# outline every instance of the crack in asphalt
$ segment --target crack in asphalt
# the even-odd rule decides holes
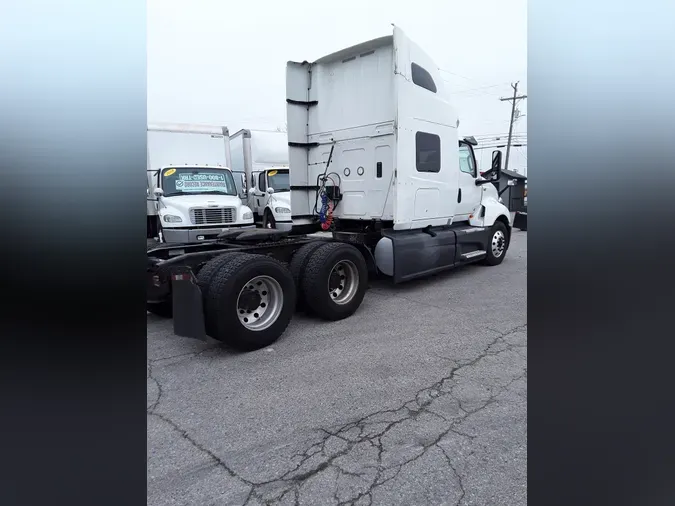
[[[199,443],[185,430],[168,417],[154,411],[146,413],[150,416],[154,416],[168,424],[171,428],[180,434],[182,438],[191,444],[197,449],[212,460],[219,467],[223,469],[232,477],[240,480],[249,485],[254,485],[254,484],[235,473],[225,462],[209,449]]]
[[[443,310],[447,310],[447,307],[444,307],[421,301],[406,297],[399,294],[394,294],[384,291],[379,291],[377,288],[369,289],[369,293],[373,293],[380,296],[384,298],[390,298],[403,300],[425,306]]]
[[[156,409],[160,402],[161,398],[163,394],[163,389],[161,383],[154,377],[153,372],[152,361],[148,359],[147,366],[147,379],[152,381],[156,385],[157,391],[157,396],[153,403],[146,409],[147,413],[151,413]]]
[[[432,448],[439,448],[457,480],[459,491],[457,506],[461,504],[466,495],[464,482],[451,457],[439,444],[450,432],[471,441],[477,436],[462,432],[456,428],[469,417],[475,415],[498,401],[499,397],[515,382],[527,377],[527,370],[495,389],[483,403],[473,409],[465,409],[454,396],[455,378],[460,371],[471,367],[488,357],[492,357],[527,346],[507,342],[506,337],[528,329],[526,324],[504,332],[488,329],[498,334],[475,358],[462,362],[456,362],[448,374],[431,385],[421,389],[409,400],[395,408],[376,411],[351,422],[330,429],[320,428],[315,430],[321,437],[303,451],[293,455],[290,460],[300,459],[293,468],[274,478],[264,481],[257,481],[243,477],[212,451],[198,442],[185,430],[167,416],[157,412],[163,393],[161,385],[153,375],[152,364],[158,361],[183,356],[196,356],[212,348],[189,354],[148,361],[148,378],[154,381],[158,388],[158,397],[147,410],[148,415],[158,417],[233,478],[239,480],[250,488],[243,505],[251,505],[255,502],[267,505],[277,505],[290,498],[299,506],[302,487],[311,479],[327,471],[335,472],[333,499],[338,506],[361,506],[366,499],[372,505],[375,490],[397,478],[404,467],[422,458]],[[423,415],[431,415],[449,424],[430,441],[422,445],[416,455],[402,462],[388,465],[382,461],[386,451],[383,439],[396,427],[406,422],[415,422]],[[368,445],[376,450],[375,465],[360,465],[361,472],[350,471],[340,459],[347,457],[357,446]],[[454,399],[462,413],[449,419],[429,409],[436,400],[448,396]],[[339,484],[343,476],[357,480],[360,491],[344,499],[340,498]],[[342,448],[337,450],[326,447],[334,441],[340,441]],[[504,347],[497,350],[492,349],[500,342],[505,343]]]
[[[147,379],[152,381],[156,385],[158,392],[157,398],[155,400],[146,410],[149,414],[155,411],[159,404],[163,393],[163,389],[161,384],[154,375],[154,366],[158,363],[174,359],[183,358],[185,359],[174,363],[173,365],[198,357],[209,351],[223,347],[221,343],[216,343],[198,351],[189,352],[165,357],[161,357],[147,360]]]
[[[216,343],[198,351],[189,352],[171,356],[165,357],[161,357],[149,360],[149,364],[156,364],[156,363],[170,360],[180,358],[186,358],[186,360],[192,359],[202,355],[207,352],[219,348],[223,348],[223,345],[220,343]],[[182,361],[175,362],[175,364],[184,362]]]
[[[452,470],[457,479],[461,491],[461,495],[457,501],[456,506],[460,506],[466,495],[466,490],[463,483],[463,478],[457,470],[450,457],[444,449],[440,445],[436,444],[436,447],[440,449],[447,461],[449,466]]]

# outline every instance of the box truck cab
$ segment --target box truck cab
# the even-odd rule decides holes
[[[230,136],[230,142],[232,157],[232,167],[236,175],[242,177],[246,185],[246,194],[244,201],[253,211],[255,222],[265,228],[275,228],[285,230],[291,230],[290,195],[288,153],[288,141],[286,132],[263,130],[243,129]]]
[[[229,133],[226,127],[215,127],[199,125],[153,124],[148,126],[147,169],[147,239],[155,238],[161,243],[186,243],[199,242],[214,238],[222,231],[233,228],[255,228],[252,211],[240,201],[243,194],[238,187],[234,176],[228,166],[230,162]]]
[[[252,173],[250,189],[248,196],[248,205],[253,211],[255,216],[260,216],[263,228],[290,230],[292,226],[290,203],[290,176],[288,166],[279,166]]]

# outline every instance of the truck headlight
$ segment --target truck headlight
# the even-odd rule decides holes
[[[182,218],[179,216],[167,214],[163,216],[163,220],[168,223],[178,223],[182,222]]]
[[[248,211],[243,213],[242,218],[244,220],[251,220],[253,219],[253,215],[251,211]]]
[[[280,214],[289,213],[291,212],[289,208],[283,207],[275,207],[275,212]]]

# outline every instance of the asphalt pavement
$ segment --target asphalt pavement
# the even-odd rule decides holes
[[[498,267],[470,266],[429,278],[396,286],[384,281],[374,281],[357,313],[344,321],[328,323],[297,314],[282,338],[271,347],[250,353],[235,353],[214,341],[206,343],[174,336],[170,322],[148,314],[147,428],[148,434],[147,479],[149,505],[483,505],[526,505],[527,302],[527,233],[516,229],[505,261]]]

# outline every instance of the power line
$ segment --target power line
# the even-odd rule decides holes
[[[461,100],[469,100],[473,98],[490,97],[498,97],[501,95],[497,92],[484,91],[482,92],[478,91],[478,92],[474,91],[465,93],[457,93],[450,90],[451,97],[458,101]]]
[[[508,137],[508,132],[503,133],[495,134],[474,135],[474,137],[484,139],[493,139],[498,140],[503,137]],[[522,137],[527,135],[527,133],[515,133],[515,132],[511,135],[514,137]]]
[[[477,87],[458,91],[453,93],[466,92],[472,91],[474,90],[491,88],[509,84],[509,82],[505,82],[494,84],[485,84],[485,82],[450,71],[439,67],[438,70],[449,74],[481,85]],[[444,82],[453,82],[447,79],[443,79]],[[492,94],[487,92],[483,94]]]
[[[495,144],[497,145],[478,146],[474,147],[474,150],[489,149],[493,149],[507,147],[507,144]],[[513,147],[520,147],[527,146],[527,143],[520,143],[516,144],[512,144]]]
[[[440,71],[445,72],[450,74],[467,80],[474,81],[476,81],[474,79],[458,74],[445,69],[439,68],[437,69]]]
[[[507,142],[508,138],[507,136],[503,136],[495,138],[481,138],[474,136],[479,144],[486,144],[503,143]],[[527,136],[521,135],[523,136],[514,136],[511,138],[511,142],[518,142],[520,143],[527,142]]]
[[[481,134],[477,134],[474,136],[479,137],[493,137],[508,136],[508,131],[504,131],[506,132],[489,133]],[[522,133],[514,133],[514,135],[526,135],[526,132]]]
[[[503,86],[503,83],[499,83],[501,84],[497,84],[482,86],[472,88],[457,90],[453,90],[453,93],[464,93],[479,90],[493,88],[501,86]],[[443,80],[447,82],[449,81],[445,80]]]

